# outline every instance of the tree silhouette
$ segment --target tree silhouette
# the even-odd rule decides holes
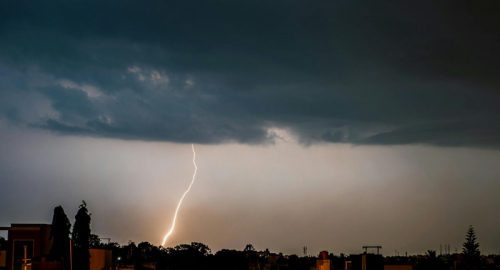
[[[436,270],[447,269],[443,261],[439,258],[438,258],[435,250],[427,250],[425,254],[425,259],[420,260],[416,268],[418,270]]]
[[[431,260],[435,260],[437,258],[436,253],[436,251],[434,250],[427,250],[426,254],[425,254],[427,258]]]
[[[102,244],[100,239],[98,235],[94,234],[91,234],[89,238],[89,247],[92,248],[101,248],[103,244]]]
[[[477,239],[473,228],[471,224],[466,235],[466,240],[463,244],[462,255],[462,259],[460,265],[460,269],[465,270],[476,270],[481,269],[481,256],[479,248],[479,243],[476,242]]]
[[[70,260],[69,256],[70,254],[70,243],[69,239],[71,224],[61,205],[55,207],[51,226],[50,239],[53,239],[53,243],[50,252],[50,256],[55,259],[60,259],[64,257],[65,267],[69,268],[69,264]]]
[[[214,258],[215,264],[219,270],[248,270],[249,266],[247,258],[245,252],[234,250],[222,249],[215,254]]]
[[[254,252],[255,250],[254,246],[251,244],[247,244],[243,251],[246,252]]]
[[[7,241],[4,237],[0,237],[0,250],[6,250],[7,248]]]
[[[168,249],[168,251],[172,257],[171,263],[169,267],[171,269],[196,270],[200,269],[204,269],[208,261],[208,257],[211,253],[211,249],[207,245],[197,242],[192,242],[190,245],[186,244],[182,244]]]
[[[78,270],[89,270],[90,266],[90,255],[89,251],[90,239],[91,232],[90,227],[91,218],[86,207],[86,202],[82,201],[83,202],[79,207],[79,209],[75,218],[75,222],[73,228],[72,237],[74,250],[73,251],[73,269]]]
[[[195,250],[197,252],[203,255],[203,256],[207,256],[207,255],[211,254],[211,249],[206,245],[202,243],[196,242],[192,242],[191,244],[191,248]]]

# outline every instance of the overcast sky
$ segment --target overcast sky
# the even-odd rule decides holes
[[[446,243],[459,248],[469,225],[475,226],[484,253],[500,253],[499,211],[500,173],[500,25],[498,1],[388,1],[372,3],[357,0],[279,1],[97,1],[1,1],[0,11],[0,226],[21,222],[51,222],[52,209],[61,203],[72,220],[82,199],[87,201],[93,219],[92,232],[124,244],[129,240],[160,244],[171,223],[177,202],[189,184],[193,171],[190,143],[196,144],[200,174],[181,208],[177,226],[167,246],[199,240],[215,250],[223,248],[242,248],[249,243],[278,252],[299,253],[306,244],[312,253],[325,249],[335,253],[361,251],[361,245],[383,245],[385,254],[400,252],[420,253]]]

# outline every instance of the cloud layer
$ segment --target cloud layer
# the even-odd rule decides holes
[[[53,1],[49,3],[37,1],[3,1],[0,5],[0,117],[14,124],[46,129],[65,134],[145,140],[204,143],[208,144],[234,142],[250,144],[271,143],[280,137],[270,131],[275,128],[286,129],[303,143],[332,142],[359,144],[424,144],[444,146],[498,147],[500,140],[500,100],[498,72],[500,68],[500,26],[498,1],[433,1],[368,3],[356,1],[192,1]]]

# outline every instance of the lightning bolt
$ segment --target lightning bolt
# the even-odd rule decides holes
[[[164,238],[162,245],[163,246],[164,246],[167,239],[173,231],[174,229],[178,211],[183,200],[186,195],[190,190],[195,180],[196,175],[197,171],[197,166],[195,160],[196,155],[194,147],[194,144],[192,144],[193,156],[193,163],[195,168],[191,183],[190,183],[189,187],[184,193],[179,202],[176,210],[175,213],[172,226],[170,230],[166,235]]]

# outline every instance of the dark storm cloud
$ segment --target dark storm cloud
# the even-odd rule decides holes
[[[0,5],[0,76],[1,114],[12,122],[64,133],[130,139],[207,143],[234,141],[244,143],[269,143],[278,137],[268,130],[274,127],[287,129],[306,144],[322,141],[361,144],[426,144],[448,146],[496,147],[500,141],[499,105],[500,36],[497,1],[435,1],[366,3],[361,1],[55,1],[3,1]]]

